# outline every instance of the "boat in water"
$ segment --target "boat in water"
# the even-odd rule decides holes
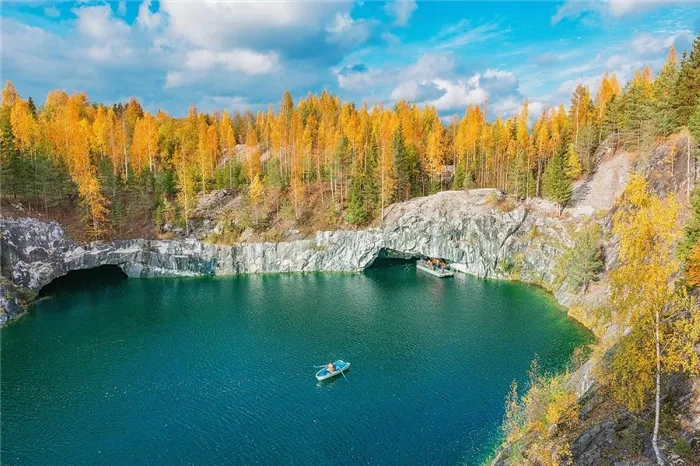
[[[346,370],[350,367],[350,363],[340,360],[338,360],[333,363],[333,370],[330,370],[328,366],[324,366],[321,370],[318,371],[316,375],[317,380],[321,381],[329,379],[336,376],[340,374]]]
[[[450,277],[454,276],[454,271],[451,270],[448,265],[438,259],[426,260],[419,259],[416,264],[417,269],[425,272],[437,277],[441,278]]]

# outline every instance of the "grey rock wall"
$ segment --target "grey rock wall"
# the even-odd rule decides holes
[[[35,219],[0,219],[2,230],[1,254],[2,274],[16,286],[38,291],[53,280],[73,270],[92,268],[108,264],[120,266],[130,277],[221,275],[248,273],[310,272],[319,271],[352,272],[361,270],[372,264],[382,250],[390,250],[405,257],[439,257],[453,263],[464,272],[483,277],[513,277],[545,284],[551,282],[557,257],[571,240],[566,221],[559,217],[555,206],[540,200],[505,211],[493,201],[501,195],[497,190],[484,189],[468,191],[449,191],[396,204],[387,210],[383,227],[356,231],[334,231],[318,232],[313,239],[276,243],[246,243],[230,246],[208,244],[193,240],[147,240],[141,239],[78,244],[66,238],[63,229],[56,223],[45,223]]]

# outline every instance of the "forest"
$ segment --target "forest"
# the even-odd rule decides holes
[[[91,102],[85,93],[69,95],[59,89],[49,92],[43,105],[21,98],[10,80],[4,86],[0,111],[3,200],[22,203],[25,209],[58,218],[74,210],[86,239],[107,239],[134,235],[133,225],[142,225],[154,236],[165,221],[182,226],[186,233],[199,195],[218,189],[230,189],[243,194],[254,228],[268,227],[272,213],[285,208],[297,221],[321,211],[324,228],[358,227],[383,218],[385,207],[395,202],[448,189],[496,187],[520,199],[540,195],[564,206],[571,197],[572,183],[594,169],[593,153],[600,143],[614,134],[616,143],[632,150],[649,150],[660,138],[686,127],[700,141],[700,38],[696,38],[692,51],[679,59],[671,48],[666,64],[655,77],[649,68],[639,69],[623,88],[615,74],[605,74],[594,96],[586,85],[576,86],[569,105],[544,110],[541,115],[530,115],[527,100],[515,117],[487,120],[488,106],[471,106],[445,123],[432,106],[419,107],[404,100],[387,109],[380,103],[356,105],[325,92],[308,95],[295,103],[289,91],[284,94],[276,113],[271,104],[267,112],[201,113],[192,105],[184,118],[146,112],[136,99],[110,106]]]
[[[240,195],[251,227],[265,230],[281,210],[295,221],[316,228],[353,228],[381,222],[389,204],[444,190],[495,187],[519,199],[541,196],[563,207],[571,200],[573,183],[595,170],[595,150],[605,142],[643,156],[671,134],[685,134],[694,161],[700,154],[700,34],[690,52],[678,57],[671,47],[665,64],[655,76],[649,67],[639,69],[624,87],[616,75],[605,73],[595,93],[582,84],[574,89],[569,105],[546,109],[539,115],[530,115],[527,100],[514,117],[488,120],[488,105],[466,107],[464,114],[443,120],[434,107],[399,101],[390,109],[379,103],[355,105],[325,91],[295,100],[285,92],[276,112],[271,104],[266,112],[199,113],[193,105],[182,118],[146,112],[136,99],[110,106],[90,102],[85,93],[49,92],[42,106],[20,96],[11,82],[5,83],[0,110],[2,205],[21,205],[25,212],[58,219],[76,217],[84,239],[109,239],[144,234],[159,237],[164,224],[179,225],[187,236],[199,197],[224,188]],[[689,196],[689,221],[680,229],[683,206],[672,197],[660,197],[642,176],[635,174],[611,213],[612,232],[619,242],[614,267],[608,270],[609,294],[597,314],[606,327],[626,330],[611,342],[602,341],[592,358],[599,363],[600,392],[630,412],[653,416],[653,446],[658,464],[665,464],[658,437],[665,434],[661,395],[662,379],[681,372],[699,374],[700,361],[694,348],[700,338],[700,317],[695,297],[700,281],[700,187]],[[579,404],[568,383],[569,373],[546,378],[534,366],[527,389],[521,397],[514,383],[506,405],[503,439],[511,445],[510,464],[521,464],[526,455],[537,464],[550,464],[553,457],[570,458],[565,430],[574,431],[580,422]],[[583,292],[603,271],[599,228],[580,229],[570,250],[564,256],[562,279]],[[692,188],[688,169],[687,192]]]

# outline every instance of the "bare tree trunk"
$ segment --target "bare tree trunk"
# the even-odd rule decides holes
[[[655,403],[655,414],[654,427],[652,439],[652,443],[658,465],[662,466],[665,464],[658,445],[658,437],[660,414],[660,395],[661,387],[660,383],[661,369],[660,333],[659,331],[660,319],[659,311],[657,308],[655,316],[655,337],[656,359],[656,380]]]

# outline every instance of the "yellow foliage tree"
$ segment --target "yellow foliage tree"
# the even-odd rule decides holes
[[[642,409],[650,392],[655,394],[655,419],[652,441],[659,465],[664,463],[658,444],[662,373],[682,370],[697,371],[697,356],[693,351],[693,346],[700,334],[700,321],[695,303],[674,293],[671,280],[680,266],[672,251],[678,236],[678,206],[673,198],[660,198],[648,192],[645,180],[639,175],[634,175],[621,197],[614,219],[613,231],[619,238],[619,265],[611,274],[611,303],[619,329],[631,329],[619,345],[610,364],[608,375],[613,396],[633,410]]]

